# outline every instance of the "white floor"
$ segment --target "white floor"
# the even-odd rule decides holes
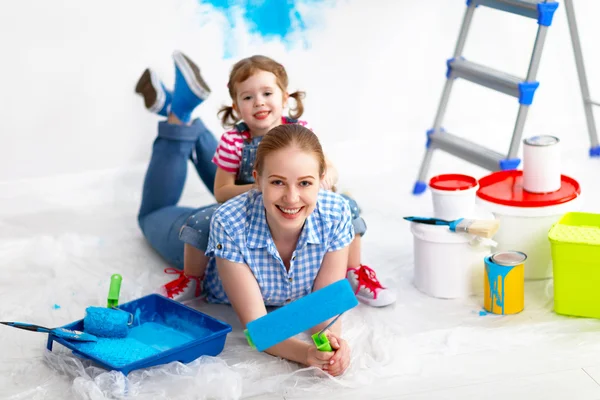
[[[399,160],[392,147],[365,154],[364,163],[382,161],[391,167],[374,178],[365,170],[341,164],[342,183],[361,203],[369,228],[364,247],[364,262],[375,268],[384,282],[398,292],[398,304],[382,310],[360,306],[343,317],[345,335],[353,350],[352,365],[344,377],[333,379],[247,348],[233,312],[228,307],[194,304],[200,309],[233,325],[223,353],[217,358],[197,360],[189,365],[172,365],[132,373],[127,384],[119,374],[100,370],[75,358],[62,348],[48,354],[45,350],[45,335],[0,326],[0,397],[11,399],[107,399],[119,398],[160,399],[239,398],[292,399],[325,398],[412,399],[600,399],[600,322],[596,320],[564,317],[553,314],[552,281],[526,283],[526,309],[515,316],[480,315],[482,297],[451,301],[430,298],[413,287],[412,237],[402,217],[429,209],[429,194],[416,198],[410,195],[417,166]],[[104,304],[111,273],[123,275],[121,303],[149,293],[164,280],[164,264],[146,245],[136,225],[135,218],[143,172],[143,168],[115,173],[101,173],[0,185],[0,266],[1,320],[18,320],[56,327],[83,317],[86,306]],[[594,187],[600,159],[588,159],[584,147],[565,149],[564,170],[583,183],[586,210],[598,211],[600,191]],[[192,176],[183,200],[185,204],[205,204],[212,200]],[[448,171],[456,167],[480,177],[484,172],[440,154],[433,158]],[[369,143],[347,143],[330,151],[354,154]],[[421,153],[409,162],[419,162]]]

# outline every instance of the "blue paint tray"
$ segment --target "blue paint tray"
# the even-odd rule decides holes
[[[122,305],[118,308],[134,314],[134,323],[129,329],[127,337],[111,339],[101,337],[95,344],[69,341],[49,335],[47,347],[51,352],[53,343],[55,341],[72,350],[75,355],[92,361],[105,369],[119,371],[126,375],[131,371],[177,361],[188,363],[203,355],[216,356],[223,350],[227,334],[232,330],[231,326],[212,317],[179,303],[157,294],[152,294]],[[84,330],[83,318],[63,327],[69,329]]]

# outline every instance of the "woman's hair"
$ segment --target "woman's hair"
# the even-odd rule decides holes
[[[272,153],[295,145],[301,150],[315,155],[319,165],[319,178],[324,174],[326,167],[324,152],[317,136],[309,129],[298,124],[287,124],[280,125],[270,130],[263,138],[257,148],[256,157],[254,168],[257,171],[258,175],[262,175],[265,158]]]
[[[283,93],[287,93],[288,77],[285,68],[279,63],[268,57],[260,55],[255,55],[239,61],[234,65],[230,73],[228,85],[229,94],[234,103],[236,100],[236,92],[235,85],[244,81],[255,74],[260,71],[272,72],[276,77],[277,84]],[[240,119],[231,106],[223,106],[218,113],[221,118],[221,123],[225,128],[234,126]],[[303,100],[305,92],[297,91],[288,95],[296,101],[296,107],[290,110],[290,118],[297,119],[301,117],[304,111]]]

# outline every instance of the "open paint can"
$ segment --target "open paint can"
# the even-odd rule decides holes
[[[525,191],[523,185],[523,170],[507,170],[494,172],[478,181],[480,188],[477,193],[477,204],[494,214],[495,218],[500,221],[500,227],[493,240],[498,243],[497,251],[508,251],[517,249],[527,254],[527,263],[525,267],[525,280],[547,279],[552,277],[553,270],[548,231],[566,212],[578,211],[582,205],[580,184],[574,179],[562,174],[562,181],[560,190],[550,193],[533,193]]]
[[[485,258],[484,289],[484,309],[489,313],[505,315],[506,314],[515,314],[521,312],[524,308],[524,264],[527,257],[525,253],[517,251],[501,251],[493,254]]]
[[[547,135],[541,135],[524,139],[523,156],[523,182],[524,190],[533,193],[549,193],[557,191],[561,188],[561,170],[559,138]]]

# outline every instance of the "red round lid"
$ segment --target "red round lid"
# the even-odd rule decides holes
[[[467,175],[457,174],[442,174],[431,178],[429,183],[430,187],[439,190],[452,191],[456,191],[469,189],[475,187],[477,184],[477,180],[473,177]]]
[[[493,173],[480,179],[479,182],[480,187],[477,192],[477,196],[482,199],[497,204],[518,207],[543,207],[561,204],[575,199],[581,192],[579,183],[574,179],[561,174],[561,188],[555,192],[547,193],[533,193],[525,191],[523,187],[523,174],[522,170],[508,170]]]

